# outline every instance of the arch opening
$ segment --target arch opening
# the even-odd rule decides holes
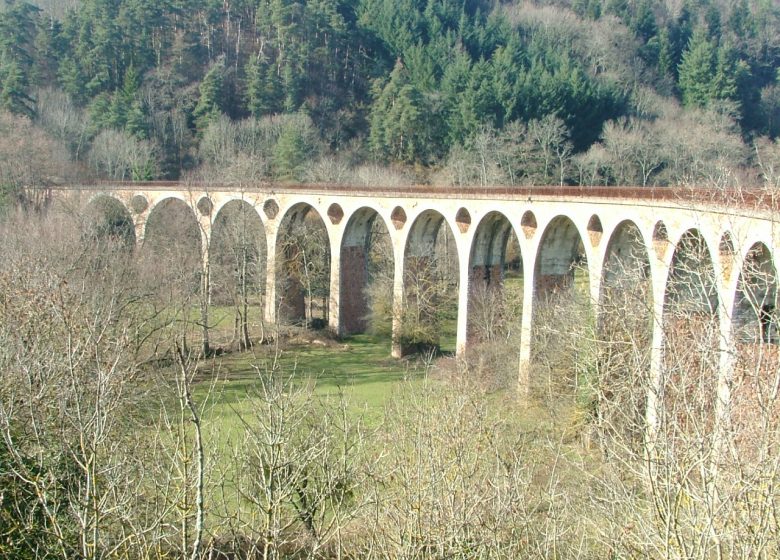
[[[402,230],[407,221],[407,217],[406,213],[402,207],[398,206],[393,209],[391,216],[391,220],[393,225],[396,230]]]
[[[741,454],[750,457],[756,457],[755,441],[761,441],[761,433],[766,431],[766,420],[780,418],[780,402],[775,395],[780,369],[780,353],[777,348],[780,343],[780,320],[777,271],[769,248],[763,243],[756,243],[747,252],[743,260],[735,296],[732,318],[733,337],[736,360],[732,384],[731,419],[735,427],[735,433],[742,435],[737,444]]]
[[[329,206],[327,213],[329,219],[333,225],[339,225],[344,216],[344,212],[341,206],[336,203],[334,203]]]
[[[239,349],[251,348],[254,339],[265,340],[265,326],[263,320],[263,307],[266,283],[266,259],[267,251],[264,225],[256,209],[244,200],[233,200],[224,205],[217,214],[213,224],[209,251],[211,271],[211,299],[213,304],[232,310],[234,317],[230,345]],[[253,332],[253,327],[258,328],[257,332]]]
[[[469,273],[469,302],[468,327],[469,337],[478,342],[487,342],[506,339],[511,333],[519,334],[522,311],[523,289],[523,260],[518,238],[508,219],[500,212],[491,212],[482,219],[477,227],[470,254]]]
[[[305,203],[299,203],[288,210],[281,222],[277,240],[276,279],[278,319],[309,328],[321,329],[327,326],[330,294],[330,244],[325,222],[312,206]]]
[[[144,277],[152,289],[158,293],[164,305],[180,310],[189,321],[190,317],[188,307],[195,304],[193,296],[201,292],[203,276],[202,243],[201,231],[193,209],[181,199],[171,197],[161,201],[153,207],[146,221],[144,239],[141,254],[141,265]],[[203,335],[205,340],[207,335],[205,329]]]
[[[471,225],[472,221],[471,215],[466,208],[462,207],[457,212],[455,220],[459,230],[462,233],[466,233],[469,229]]]
[[[710,250],[704,238],[698,230],[693,229],[685,232],[675,246],[667,281],[663,315],[663,323],[665,343],[663,361],[662,426],[683,438],[697,432],[712,430],[713,425],[719,366],[720,330],[718,310],[719,305],[716,284],[716,273]]]
[[[402,354],[418,351],[454,352],[457,327],[457,315],[459,272],[459,264],[456,241],[450,226],[441,214],[429,209],[418,216],[411,227],[405,251],[404,264],[404,294],[401,315],[398,319],[400,327],[397,335]]]
[[[339,303],[341,327],[344,334],[353,334],[362,333],[368,330],[377,335],[390,335],[392,331],[393,287],[394,262],[392,245],[388,228],[383,220],[375,210],[365,207],[355,212],[348,221],[341,249],[340,284],[340,299]]]
[[[595,326],[594,316],[590,299],[588,268],[584,242],[577,228],[569,217],[559,216],[551,221],[543,232],[535,263],[534,307],[532,320],[531,359],[535,372],[530,381],[531,397],[543,401],[560,399],[558,406],[572,407],[589,406],[593,396],[590,387],[595,380],[589,378],[595,368],[590,363]]]
[[[730,232],[726,231],[721,237],[719,244],[719,252],[721,267],[721,271],[724,279],[728,279],[731,275],[734,262],[735,250],[734,238]]]
[[[87,204],[84,213],[83,235],[87,239],[100,244],[111,245],[130,251],[134,248],[136,243],[135,226],[129,211],[122,202],[113,197],[106,195],[96,197]]]
[[[663,256],[665,254],[669,241],[668,231],[663,221],[659,221],[654,225],[653,236],[653,245],[656,252],[659,256]]]
[[[598,383],[594,386],[595,396],[593,403],[600,421],[595,425],[601,439],[615,438],[639,448],[643,441],[653,330],[652,305],[652,283],[650,271],[650,254],[638,227],[633,222],[624,221],[615,228],[607,246],[602,273],[598,318],[599,372]]]
[[[772,344],[780,344],[780,334],[778,330],[778,301],[777,274],[770,250],[762,243],[757,243],[747,252],[740,272],[732,317],[735,339],[739,345]]]

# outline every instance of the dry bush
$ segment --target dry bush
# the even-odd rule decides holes
[[[76,168],[71,162],[67,148],[35,125],[27,118],[3,112],[0,115],[0,207],[4,206],[4,199],[13,204],[17,203],[30,208],[41,209],[48,203],[49,197],[47,187],[54,183],[72,178],[76,175]]]
[[[513,424],[511,412],[490,401],[483,392],[466,382],[454,382],[450,385],[428,381],[403,387],[387,407],[385,426],[381,433],[381,453],[372,515],[358,536],[358,556],[366,558],[458,558],[585,557],[587,553],[582,544],[578,521],[573,517],[567,501],[560,499],[562,491],[560,474],[553,466],[560,451],[555,445],[534,447],[530,442],[533,438]]]
[[[640,391],[620,394],[599,390],[599,400],[618,398],[625,412],[620,416],[599,415],[599,433],[606,462],[598,473],[587,473],[595,500],[582,511],[593,522],[592,535],[621,556],[635,558],[772,558],[778,554],[777,493],[774,489],[780,473],[776,454],[780,437],[777,421],[777,388],[780,384],[780,371],[774,344],[759,336],[725,351],[738,353],[734,375],[729,384],[731,402],[718,402],[723,394],[718,372],[724,357],[717,308],[721,303],[714,297],[711,265],[694,239],[683,239],[670,277],[664,316],[663,323],[665,343],[660,380],[651,378],[647,360],[618,361],[619,370],[602,370],[599,377],[614,376],[636,386]],[[646,411],[658,417],[649,426],[640,420]],[[636,327],[624,320],[618,331],[630,334]],[[643,392],[647,403],[655,409],[649,412],[642,405]],[[755,293],[765,293],[764,279]],[[602,350],[600,364],[605,364]]]
[[[420,182],[419,178],[406,169],[398,168],[390,168],[376,164],[360,165],[353,171],[355,175],[357,184],[370,188],[389,189],[396,187],[410,186]]]
[[[353,520],[365,509],[367,488],[371,486],[373,460],[368,454],[370,434],[363,425],[362,417],[350,409],[350,404],[342,394],[326,397],[315,395],[313,385],[294,380],[295,371],[283,371],[276,365],[268,370],[257,368],[257,379],[249,388],[247,407],[236,410],[240,431],[230,446],[235,474],[234,485],[222,490],[222,502],[215,507],[223,512],[225,536],[219,535],[213,547],[216,552],[225,544],[227,549],[243,545],[242,558],[300,558],[342,557],[346,550]]]

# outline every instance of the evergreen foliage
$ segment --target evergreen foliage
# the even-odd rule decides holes
[[[82,0],[54,14],[38,8],[32,0],[3,0],[5,7],[0,13],[0,107],[13,113],[35,116],[37,88],[57,86],[90,115],[90,138],[109,128],[153,143],[160,156],[160,173],[171,179],[197,164],[197,144],[210,123],[222,113],[233,120],[282,114],[308,114],[325,146],[334,153],[360,146],[376,160],[418,166],[442,165],[452,150],[468,145],[487,127],[500,133],[513,122],[521,125],[553,115],[562,120],[574,153],[583,153],[601,138],[606,122],[642,114],[645,109],[634,105],[637,91],[649,89],[674,98],[693,110],[727,102],[746,138],[776,134],[778,71],[780,64],[780,6],[761,0],[737,0],[724,11],[716,0],[686,1],[675,12],[658,0],[562,0],[514,5],[483,0],[235,0],[227,3],[198,0]],[[591,37],[583,37],[577,27],[589,19],[598,22]],[[537,25],[512,12],[539,10]]]

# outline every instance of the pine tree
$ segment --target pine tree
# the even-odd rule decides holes
[[[424,103],[424,96],[409,79],[408,74],[403,64],[398,60],[387,84],[375,91],[376,99],[372,108],[370,138],[371,147],[378,158],[400,161],[407,163],[426,162],[432,150],[438,148],[427,142],[429,135],[427,119],[430,115]]]
[[[260,117],[267,112],[267,106],[264,93],[264,70],[263,65],[259,57],[253,57],[247,64],[245,70],[246,74],[245,89],[245,98],[249,112],[256,118]]]
[[[9,59],[4,56],[0,59],[0,107],[13,113],[28,116],[34,115],[33,105],[33,101],[26,92],[27,86],[27,81],[25,76],[16,60]]]
[[[136,100],[132,104],[127,114],[125,129],[136,138],[141,139],[147,139],[149,135],[147,119],[140,101]]]
[[[193,112],[197,129],[202,133],[214,119],[218,117],[222,110],[221,104],[223,95],[223,88],[224,82],[223,77],[224,67],[221,63],[217,63],[207,72],[202,81],[199,88],[200,96],[197,104]]]
[[[678,67],[679,77],[679,85],[684,105],[703,107],[707,105],[713,97],[713,80],[715,75],[716,51],[703,29],[697,28],[694,33]]]
[[[657,33],[657,27],[651,4],[648,0],[643,0],[636,6],[636,10],[631,22],[631,28],[634,33],[643,40],[647,41]]]
[[[78,104],[82,104],[86,102],[86,91],[84,87],[85,81],[78,65],[69,57],[65,57],[60,61],[58,75],[60,84],[65,92],[68,93],[72,100]]]
[[[659,73],[663,76],[672,76],[674,68],[674,49],[672,45],[668,28],[664,27],[660,31],[658,35],[658,47],[659,45],[657,66]]]

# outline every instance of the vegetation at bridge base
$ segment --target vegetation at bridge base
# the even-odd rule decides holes
[[[679,2],[582,0],[498,3],[485,0],[339,0],[334,2],[233,0],[229,2],[117,0],[4,0],[0,13],[0,110],[30,119],[36,133],[65,147],[78,177],[144,180],[208,175],[219,181],[281,180],[366,183],[365,166],[386,167],[385,185],[398,176],[408,181],[448,184],[621,184],[662,185],[686,182],[745,185],[755,179],[758,162],[753,146],[780,133],[779,37],[780,11],[774,3],[761,0]],[[67,182],[72,176],[43,170],[36,186],[50,181]]]

